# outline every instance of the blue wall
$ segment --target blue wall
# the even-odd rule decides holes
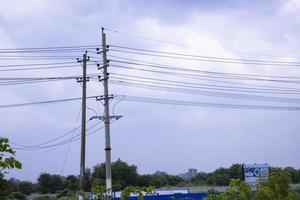
[[[205,193],[191,193],[187,194],[178,194],[162,195],[146,196],[145,195],[144,200],[177,200],[183,200],[187,198],[189,198],[193,200],[202,200],[208,195]],[[137,197],[130,197],[126,199],[129,200],[137,200]],[[120,198],[113,198],[116,200],[120,200]]]

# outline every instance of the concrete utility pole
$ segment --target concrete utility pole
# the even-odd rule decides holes
[[[85,155],[86,137],[86,84],[87,80],[86,73],[86,68],[88,59],[86,53],[83,54],[83,58],[82,60],[78,60],[78,62],[82,62],[83,70],[83,74],[82,78],[77,79],[78,82],[82,82],[82,114],[81,133],[81,147],[80,166],[80,189],[83,190],[84,182],[85,161]]]
[[[102,26],[102,45],[103,65],[103,77],[104,97],[104,116],[105,136],[105,144],[106,172],[106,187],[109,192],[109,194],[111,194],[112,188],[112,182],[111,163],[111,156],[110,135],[110,123],[109,104],[109,100],[110,98],[108,92],[108,80],[107,65],[108,67],[107,55],[106,34],[104,33],[104,29]]]

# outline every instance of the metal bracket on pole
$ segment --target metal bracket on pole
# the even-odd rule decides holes
[[[106,65],[97,64],[97,66],[98,70],[103,69],[105,67],[109,67],[109,62],[108,60]]]
[[[84,78],[82,77],[78,77],[80,78],[76,78],[77,82],[79,83],[83,82]],[[88,82],[89,81],[89,77],[86,77],[85,81]]]
[[[109,78],[110,77],[102,78],[100,77],[102,76],[98,76],[99,83],[100,82],[101,82],[105,80],[108,80]]]
[[[96,97],[96,101],[100,101],[104,100],[108,98],[109,99],[113,99],[114,97],[114,95],[112,94],[108,95],[104,95],[98,96]]]
[[[99,119],[99,120],[103,121],[107,118],[104,116],[93,116],[89,119],[91,120],[95,119]],[[110,116],[108,117],[109,121],[111,119],[116,119],[117,120],[123,117],[122,115],[112,115],[114,116]]]

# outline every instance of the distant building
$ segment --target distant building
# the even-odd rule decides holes
[[[179,174],[179,176],[185,180],[188,180],[196,176],[197,174],[197,169],[195,169],[191,168],[187,170],[189,171],[183,174]]]

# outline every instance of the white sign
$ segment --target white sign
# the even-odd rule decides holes
[[[245,182],[249,183],[250,184],[256,184],[260,181],[265,180],[267,180],[269,175],[269,166],[266,164],[245,164],[243,165],[244,171]]]

